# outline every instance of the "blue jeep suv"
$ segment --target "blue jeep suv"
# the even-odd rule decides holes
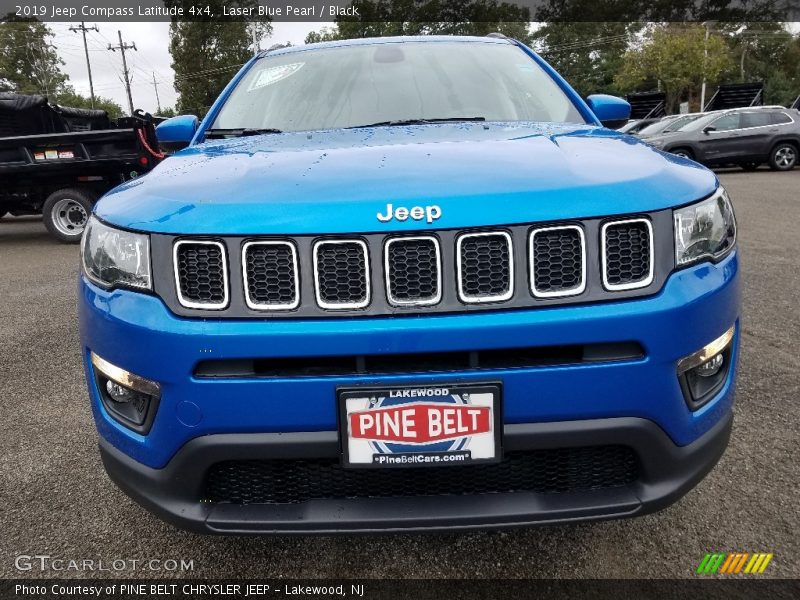
[[[79,301],[82,353],[103,463],[112,480],[143,506],[180,527],[208,533],[322,533],[502,527],[641,515],[670,505],[699,482],[724,453],[731,429],[739,329],[740,296],[735,221],[730,200],[711,170],[604,127],[627,120],[630,108],[623,100],[597,94],[584,101],[535,52],[514,40],[493,36],[364,39],[263,51],[240,70],[201,122],[190,116],[165,121],[157,131],[163,146],[185,146],[147,175],[114,188],[97,203],[83,238]]]

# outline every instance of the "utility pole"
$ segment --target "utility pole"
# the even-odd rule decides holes
[[[703,64],[703,77],[701,89],[700,112],[705,111],[705,102],[707,78],[706,77],[706,67],[708,55],[708,42],[709,40],[711,27],[715,25],[718,21],[706,21],[702,23],[705,29]]]
[[[155,72],[153,72],[153,84],[154,86],[157,103],[157,110],[160,115],[161,112],[160,100],[159,97],[157,83],[155,75]]]
[[[108,46],[108,50],[113,51],[119,50],[121,51],[123,66],[123,71],[126,89],[129,103],[130,113],[132,116],[134,111],[130,85],[130,81],[125,54],[125,51],[131,49],[137,51],[135,43],[128,44],[124,44],[122,38],[121,33],[118,29],[119,45],[115,46],[110,44]]]
[[[58,47],[43,41],[39,47],[39,54],[37,55],[32,46],[26,46],[26,52],[29,62],[30,68],[35,79],[40,87],[39,92],[49,97],[50,93],[50,84],[52,80],[48,73],[47,62],[47,56],[48,50],[57,50]],[[58,90],[53,89],[54,93]]]
[[[86,37],[86,31],[95,31],[99,33],[99,30],[96,25],[89,27],[85,26],[84,22],[81,22],[80,26],[73,26],[69,28],[70,31],[75,32],[81,31],[82,35],[86,58],[90,89],[91,103],[93,109],[95,106],[95,98],[93,88],[93,84],[91,68]]]

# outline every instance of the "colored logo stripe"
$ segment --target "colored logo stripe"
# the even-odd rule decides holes
[[[757,553],[753,554],[745,553],[707,553],[704,557],[697,569],[697,574],[738,574],[742,573],[751,574],[763,573],[767,566],[774,556],[772,553]]]

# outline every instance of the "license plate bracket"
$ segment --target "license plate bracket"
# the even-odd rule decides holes
[[[378,387],[337,388],[337,397],[342,464],[346,468],[378,468],[452,466],[497,462],[502,459],[502,385],[496,381],[491,383],[426,384]]]

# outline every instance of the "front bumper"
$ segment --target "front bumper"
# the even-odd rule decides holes
[[[657,295],[634,300],[532,309],[408,317],[275,320],[189,319],[174,316],[157,297],[122,290],[104,291],[81,278],[78,291],[81,334],[89,392],[106,468],[117,484],[147,507],[179,525],[200,531],[239,532],[300,532],[487,527],[635,515],[658,509],[679,498],[715,464],[727,443],[733,404],[739,334],[737,326],[727,380],[715,397],[694,412],[687,407],[676,372],[677,363],[738,323],[740,294],[736,251],[717,264],[705,263],[674,272]],[[503,387],[504,450],[623,444],[634,449],[641,468],[638,479],[629,485],[599,490],[552,494],[524,492],[490,494],[347,499],[316,499],[298,504],[262,505],[205,504],[202,483],[211,464],[227,460],[338,457],[336,398],[337,387],[469,383],[499,381]],[[210,359],[236,359],[466,351],[576,344],[609,344],[636,341],[644,350],[644,357],[621,361],[463,371],[361,375],[202,379],[194,375],[197,364]],[[151,430],[144,436],[120,424],[108,414],[98,394],[89,352],[161,385],[161,397]]]
[[[639,479],[631,485],[598,490],[555,494],[520,492],[501,494],[383,498],[343,498],[317,499],[298,504],[272,505],[205,504],[199,501],[203,494],[204,475],[215,462],[234,460],[297,460],[338,456],[339,446],[335,432],[307,432],[287,434],[221,434],[194,439],[181,449],[164,469],[152,469],[140,464],[101,439],[100,448],[103,461],[110,478],[140,504],[176,526],[202,533],[233,534],[279,533],[284,534],[458,530],[478,528],[509,527],[635,516],[657,511],[676,501],[701,480],[721,457],[728,443],[733,417],[729,411],[712,429],[688,446],[676,446],[660,428],[648,420],[633,418],[505,425],[505,451],[615,444],[622,440],[634,450],[639,459]]]

